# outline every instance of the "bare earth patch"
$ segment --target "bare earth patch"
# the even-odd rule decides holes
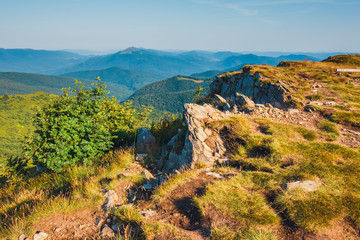
[[[49,235],[47,239],[94,239],[99,236],[100,231],[96,226],[96,219],[102,217],[102,211],[95,209],[91,209],[87,208],[89,209],[78,210],[69,214],[64,214],[60,213],[45,218],[41,221],[33,226],[31,227],[36,231],[40,231],[45,232]]]

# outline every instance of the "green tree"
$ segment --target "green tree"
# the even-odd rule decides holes
[[[198,86],[196,91],[193,97],[195,99],[199,97],[201,92],[205,89],[203,88],[199,86]]]

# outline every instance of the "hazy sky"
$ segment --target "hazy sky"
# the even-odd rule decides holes
[[[83,49],[100,50],[121,49],[132,46],[157,49],[256,51],[337,51],[360,52],[360,0],[244,0],[84,0],[0,0],[0,48],[70,49]]]

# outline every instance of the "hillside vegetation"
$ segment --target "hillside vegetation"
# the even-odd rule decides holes
[[[349,55],[343,56],[339,56],[330,58],[322,62],[282,62],[276,67],[265,65],[257,65],[251,66],[251,73],[258,72],[261,76],[261,81],[278,83],[281,82],[292,91],[290,97],[294,100],[294,104],[300,109],[309,104],[318,111],[325,117],[335,122],[355,127],[360,127],[360,82],[359,73],[338,73],[337,68],[360,68],[359,59],[359,55]]]
[[[26,95],[10,95],[0,96],[0,167],[3,166],[5,159],[11,156],[16,156],[21,153],[21,142],[25,134],[27,134],[35,130],[33,123],[33,117],[38,108],[51,100],[54,96],[41,92],[35,92],[37,93]]]
[[[133,101],[135,105],[139,106],[144,105],[150,105],[159,110],[166,111],[174,113],[181,112],[183,108],[184,103],[193,102],[194,100],[194,95],[198,87],[205,89],[201,92],[201,96],[207,95],[209,91],[209,85],[211,81],[211,78],[192,77],[186,76],[175,76],[175,77],[153,83],[146,86],[137,91],[128,98]]]

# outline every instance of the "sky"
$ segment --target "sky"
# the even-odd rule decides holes
[[[238,52],[251,51],[319,52],[360,52],[360,0],[210,0],[0,0],[0,48],[26,48],[55,50],[60,49],[85,49],[102,51],[109,50],[120,50],[131,46],[163,50],[189,50],[234,51]]]

